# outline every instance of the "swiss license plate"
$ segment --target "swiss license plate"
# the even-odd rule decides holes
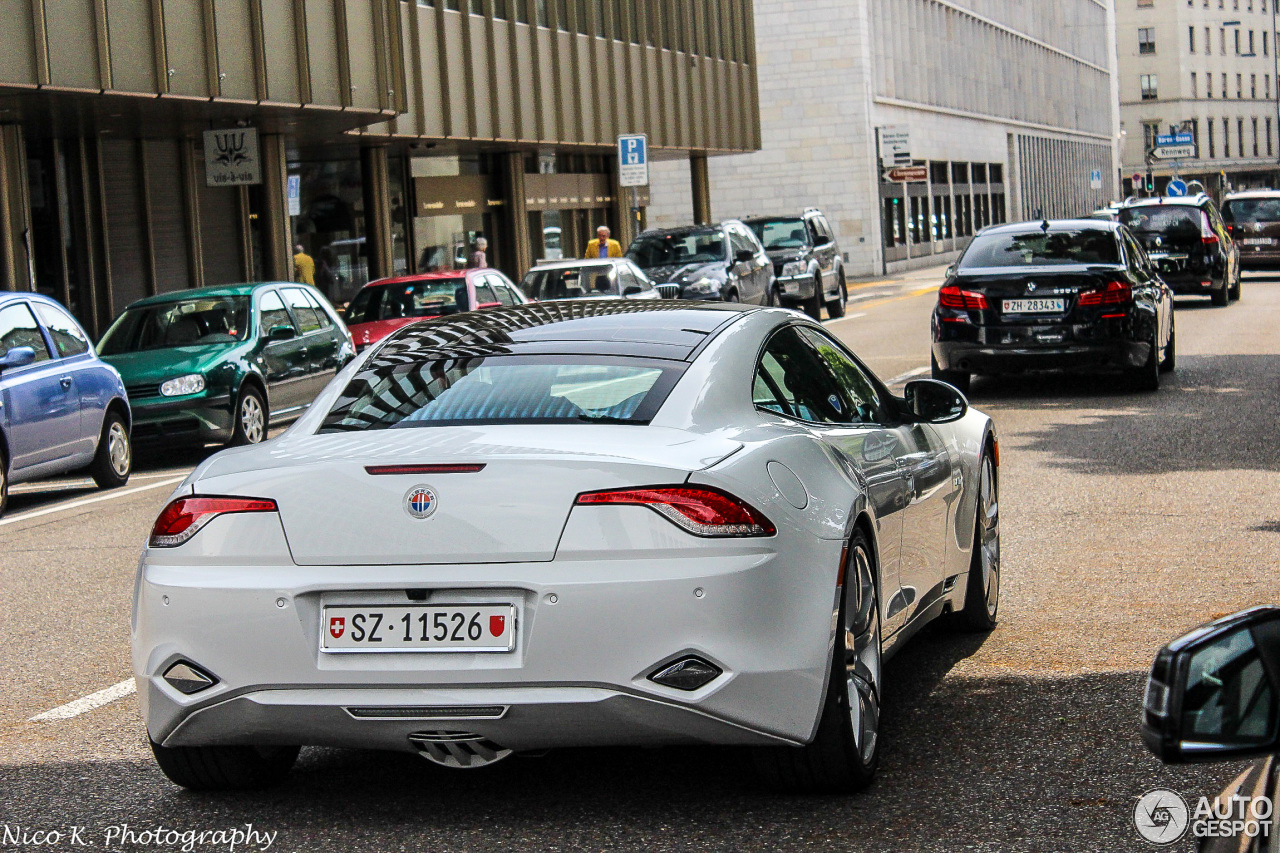
[[[509,652],[515,649],[516,627],[516,607],[508,604],[488,605],[442,604],[438,605],[333,605],[322,608],[321,631],[321,650],[330,653],[361,652]]]
[[[1242,241],[1244,245],[1257,246],[1269,246],[1273,245],[1275,241],[1270,238],[1247,238]]]
[[[1019,299],[1003,300],[1002,309],[1003,313],[1061,313],[1065,311],[1065,300],[1061,298],[1040,298],[1038,299]]]

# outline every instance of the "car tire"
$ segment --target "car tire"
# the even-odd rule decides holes
[[[842,269],[838,275],[838,291],[836,299],[827,302],[827,307],[828,315],[834,319],[845,316],[847,303],[847,293],[845,279]]]
[[[733,289],[728,289],[724,294],[722,298],[725,303],[739,303],[740,301],[737,291]]]
[[[1219,289],[1215,290],[1211,293],[1211,301],[1213,306],[1220,307],[1228,306],[1230,299],[1230,286],[1225,276],[1222,285]]]
[[[858,530],[849,543],[846,581],[839,611],[839,627],[819,724],[813,741],[801,747],[764,747],[754,750],[755,766],[762,781],[771,788],[810,793],[853,793],[867,788],[875,778],[879,759],[879,737],[883,663],[881,627],[874,560],[866,535]]]
[[[1238,271],[1237,274],[1236,279],[1229,292],[1229,301],[1237,301],[1241,298],[1242,292],[1242,284],[1241,275]]]
[[[1169,339],[1164,357],[1161,359],[1159,369],[1163,373],[1170,373],[1174,371],[1176,367],[1176,325],[1171,327]]]
[[[1128,376],[1130,383],[1134,390],[1146,392],[1153,392],[1159,390],[1160,380],[1160,363],[1159,348],[1156,333],[1153,332],[1150,342],[1148,357],[1142,366],[1128,370]]]
[[[185,747],[166,747],[150,741],[151,748],[156,761],[165,776],[177,785],[196,791],[223,791],[260,789],[280,783],[287,777],[299,754],[299,746],[281,746],[265,747],[228,745]]]
[[[959,626],[971,631],[991,631],[997,624],[1000,588],[1000,547],[998,482],[993,456],[988,452],[981,457],[972,556],[967,579],[964,607],[957,613]]]
[[[129,429],[124,419],[118,412],[109,411],[105,417],[96,452],[89,469],[90,474],[99,488],[108,489],[117,488],[126,484],[131,474],[132,462],[132,447]]]
[[[965,371],[949,370],[940,369],[935,357],[931,353],[931,378],[951,385],[967,396],[970,392],[971,382],[971,374]]]
[[[820,322],[823,302],[823,296],[821,276],[815,276],[814,287],[814,292],[811,297],[805,300],[804,305],[804,312],[809,316],[816,321]]]
[[[233,414],[233,434],[228,446],[243,446],[261,443],[266,438],[269,419],[269,414],[262,394],[252,383],[243,383]]]

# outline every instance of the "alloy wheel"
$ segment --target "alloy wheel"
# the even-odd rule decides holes
[[[131,450],[129,436],[123,423],[114,420],[109,429],[107,438],[108,444],[108,459],[112,470],[117,476],[122,478],[127,477],[131,470]]]
[[[880,714],[880,691],[882,658],[880,617],[870,559],[864,546],[860,543],[855,545],[849,560],[849,570],[852,575],[851,596],[845,607],[844,648],[849,724],[854,746],[864,765],[870,765],[876,755]]]
[[[248,444],[257,444],[263,440],[265,420],[262,404],[255,394],[246,394],[242,401],[240,409],[240,419],[242,431]]]
[[[1000,541],[998,497],[992,459],[988,456],[983,459],[979,493],[978,542],[983,581],[983,589],[988,615],[994,617],[998,608],[1000,576]]]

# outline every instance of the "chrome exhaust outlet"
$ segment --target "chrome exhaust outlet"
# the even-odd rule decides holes
[[[464,732],[432,731],[411,733],[408,737],[410,741],[423,757],[436,764],[453,769],[473,769],[491,765],[513,754],[513,750],[504,748],[478,734]]]

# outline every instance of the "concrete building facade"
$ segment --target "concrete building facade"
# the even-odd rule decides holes
[[[1065,216],[1087,213],[1113,199],[1117,191],[1114,11],[1109,0],[809,0],[755,0],[757,71],[760,89],[762,147],[758,153],[718,158],[709,163],[714,218],[799,211],[812,205],[822,209],[837,230],[851,276],[938,262],[955,254],[984,225],[1036,215]],[[664,188],[681,186],[688,175],[685,163],[661,164],[649,213],[652,224],[666,225],[689,220],[694,214],[685,198]],[[878,139],[885,127],[909,131],[911,163],[923,167],[924,181],[897,184],[884,179]]]
[[[517,277],[537,258],[580,252],[600,222],[610,224],[624,241],[644,215],[618,187],[615,146],[618,134],[646,132],[653,154],[705,163],[707,156],[759,148],[752,11],[749,0],[169,0],[0,0],[0,289],[40,291],[63,301],[96,336],[130,301],[154,293],[204,285],[292,277],[295,244],[316,259],[316,284],[339,303],[372,277],[456,267],[481,235],[488,239],[490,263]],[[228,183],[226,164],[254,163]],[[207,132],[215,132],[218,150],[205,150]]]
[[[1142,192],[1145,180],[1133,181],[1132,175],[1146,176],[1149,168],[1158,192],[1175,176],[1199,181],[1213,194],[1227,188],[1280,187],[1280,85],[1277,74],[1277,9],[1275,0],[1121,0],[1117,13],[1123,172],[1126,192]],[[1193,134],[1197,149],[1195,157],[1174,161],[1147,158],[1157,134],[1168,134],[1175,127]]]

